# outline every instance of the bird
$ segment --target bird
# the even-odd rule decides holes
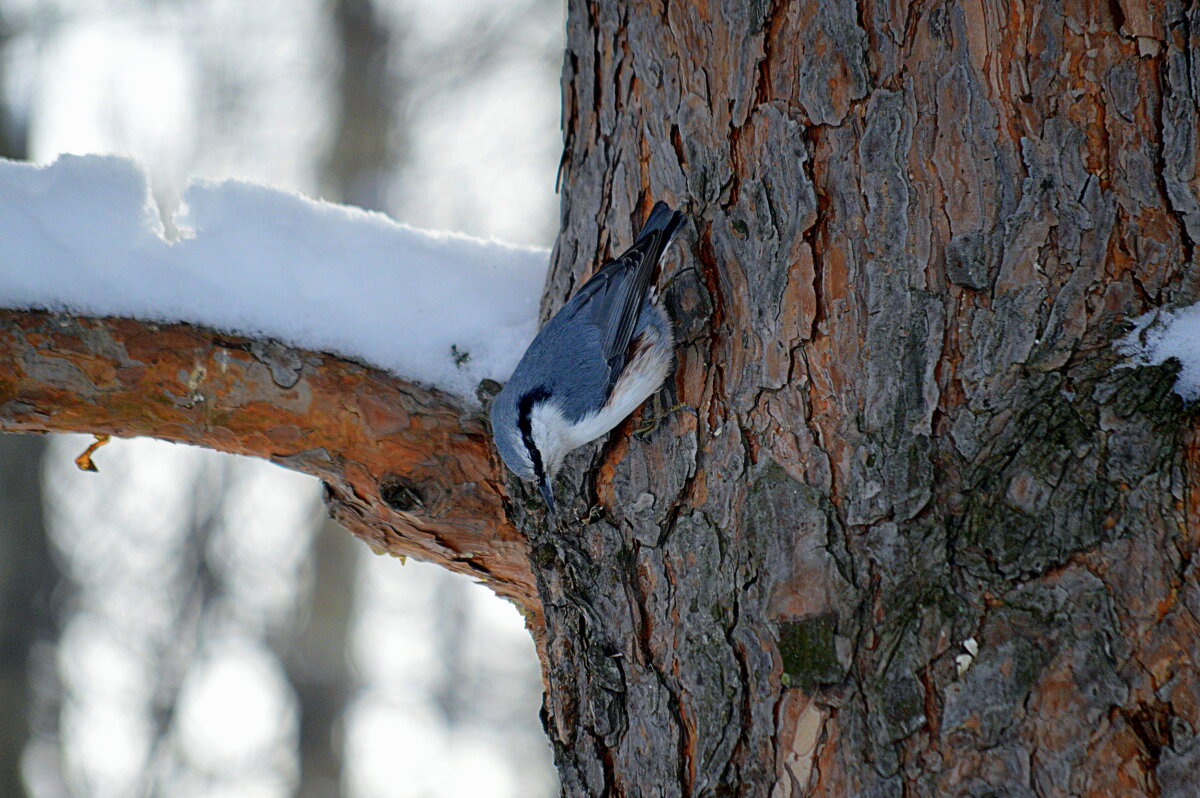
[[[604,435],[618,425],[663,385],[674,364],[674,338],[670,317],[654,299],[653,284],[659,262],[684,221],[684,215],[660,201],[655,204],[630,249],[601,267],[539,331],[501,391],[495,396],[489,412],[493,439],[504,464],[520,479],[536,482],[550,514],[554,513],[553,479],[569,452]]]

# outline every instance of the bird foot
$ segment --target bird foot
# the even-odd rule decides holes
[[[652,433],[657,430],[661,423],[674,414],[681,411],[686,411],[690,412],[698,417],[698,411],[693,407],[684,403],[678,403],[664,410],[661,407],[659,398],[656,394],[653,402],[654,407],[651,411],[647,420],[639,427],[634,430],[633,434],[641,440],[647,440]]]
[[[576,513],[575,523],[585,525],[593,523],[603,517],[605,512],[603,505],[599,504],[595,504],[585,511]]]

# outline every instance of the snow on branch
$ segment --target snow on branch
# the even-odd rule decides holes
[[[193,182],[183,195],[184,206],[172,221],[181,232],[180,240],[168,241],[141,168],[130,160],[109,156],[63,156],[47,167],[0,160],[0,307],[45,309],[98,317],[113,316],[163,322],[185,321],[251,337],[274,339],[299,348],[334,353],[376,365],[405,378],[470,398],[481,378],[505,380],[536,330],[536,315],[548,261],[548,252],[453,234],[417,230],[376,214],[239,181]]]

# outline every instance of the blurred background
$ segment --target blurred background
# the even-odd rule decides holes
[[[378,557],[326,519],[315,480],[267,464],[149,440],[114,441],[95,454],[99,474],[81,473],[72,463],[91,438],[0,435],[0,796],[48,798],[151,796],[323,797],[550,796],[558,792],[538,716],[542,691],[532,642],[517,611],[476,583],[423,564]],[[46,162],[63,152],[131,153],[146,165],[164,217],[171,216],[188,177],[249,179],[379,211],[413,224],[549,247],[556,230],[555,170],[561,150],[558,81],[564,40],[562,0],[0,0],[0,157]]]

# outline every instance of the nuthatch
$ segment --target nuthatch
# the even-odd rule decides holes
[[[652,302],[653,278],[659,261],[685,217],[658,201],[632,246],[618,258],[604,265],[541,329],[490,408],[493,439],[506,465],[521,479],[536,481],[550,511],[554,509],[551,482],[568,452],[593,440],[613,429],[664,384],[673,364],[674,340],[670,321],[662,307]]]

